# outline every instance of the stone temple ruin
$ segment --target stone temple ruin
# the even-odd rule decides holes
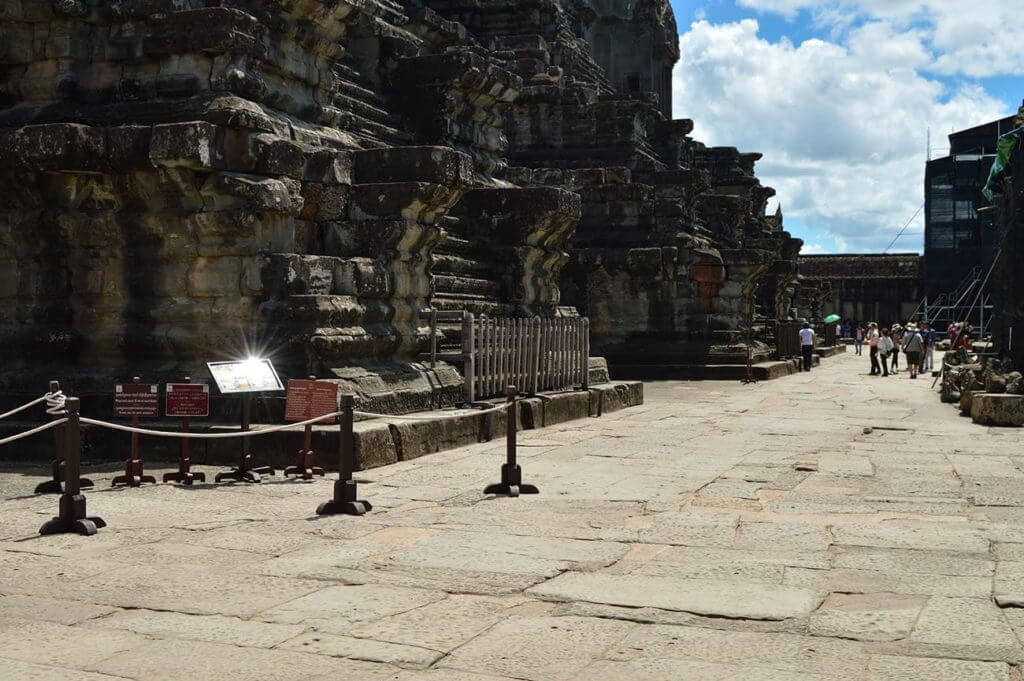
[[[421,313],[432,308],[505,316],[589,316],[593,351],[624,373],[735,358],[747,328],[789,315],[796,286],[799,245],[765,209],[773,193],[753,173],[758,154],[708,147],[691,138],[692,121],[671,119],[671,70],[678,59],[677,28],[668,0],[16,0],[0,6],[0,345],[6,352],[3,391],[25,390],[55,376],[74,376],[77,391],[108,390],[111,379],[144,373],[154,379],[202,373],[202,362],[238,356],[252,349],[272,354],[283,375],[336,378],[370,404],[404,412],[459,399],[461,382],[457,367],[441,364],[431,371],[418,361],[431,338]],[[442,327],[441,345],[458,346],[457,329]]]

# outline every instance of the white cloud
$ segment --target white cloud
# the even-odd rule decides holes
[[[757,171],[763,182],[777,188],[786,215],[826,233],[841,249],[860,251],[883,250],[921,204],[927,130],[931,126],[935,146],[944,146],[943,135],[952,129],[960,129],[1008,114],[1005,105],[976,86],[965,85],[950,93],[943,84],[920,73],[930,59],[921,31],[894,33],[890,24],[881,21],[864,24],[850,32],[842,43],[813,39],[797,45],[785,40],[773,43],[758,36],[758,22],[751,19],[716,25],[700,20],[680,37],[681,59],[674,73],[674,114],[695,119],[694,137],[711,145],[728,145],[766,154]],[[788,0],[756,0],[783,8]],[[896,247],[905,250],[915,244],[909,240]]]
[[[804,244],[801,250],[801,254],[806,255],[826,254],[830,251],[818,243],[814,243],[810,244]]]
[[[801,9],[808,11],[819,26],[844,29],[859,20],[878,20],[887,23],[894,34],[908,30],[920,30],[926,46],[935,56],[929,67],[939,73],[975,77],[1018,73],[1024,54],[1024,22],[1020,21],[1020,3],[1002,0],[877,0],[738,0],[738,4],[762,12],[775,12],[793,20]]]

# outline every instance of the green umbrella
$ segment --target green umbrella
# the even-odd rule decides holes
[[[833,314],[826,317],[825,317],[824,321],[825,323],[829,323],[838,322],[841,318],[838,314]]]

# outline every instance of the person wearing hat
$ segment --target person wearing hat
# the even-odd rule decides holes
[[[891,363],[891,369],[892,373],[898,373],[899,367],[898,361],[901,347],[902,328],[899,323],[894,323],[890,330],[890,340],[892,341],[893,347],[890,352],[892,358]]]
[[[903,339],[903,344],[911,379],[916,379],[920,366],[921,356],[924,346],[924,341],[922,336],[913,324],[908,324],[906,332]]]
[[[879,343],[880,337],[877,324],[873,322],[868,326],[868,339],[871,368],[870,375],[874,376],[881,374],[881,368],[879,362]]]
[[[808,372],[811,371],[813,355],[816,339],[816,333],[805,320],[799,333],[803,363],[803,369]]]
[[[929,322],[923,320],[918,326],[918,331],[921,335],[924,342],[922,349],[919,367],[919,373],[933,370],[934,364],[934,350],[936,339],[935,331],[930,326]]]

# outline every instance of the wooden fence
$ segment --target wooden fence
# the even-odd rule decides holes
[[[514,385],[523,393],[587,388],[589,383],[589,320],[585,318],[503,318],[477,317],[467,312],[444,312],[433,311],[425,313],[431,324],[431,351],[429,357],[432,365],[439,359],[462,362],[467,402],[502,395],[507,385]],[[437,349],[437,325],[439,321],[461,321],[462,348],[460,353],[439,353]]]

